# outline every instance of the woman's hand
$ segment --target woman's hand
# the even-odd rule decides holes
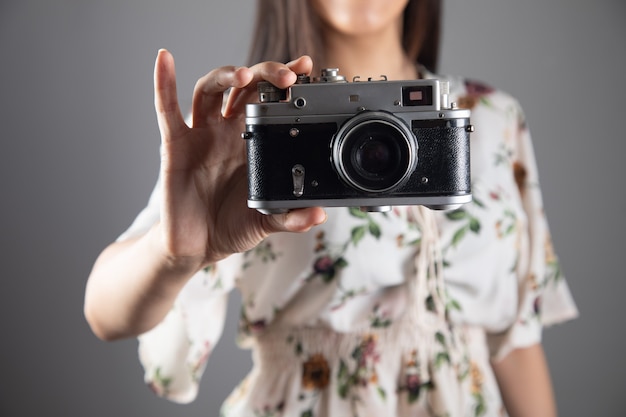
[[[231,254],[252,248],[270,233],[281,231],[304,231],[326,219],[322,208],[295,210],[286,214],[266,216],[246,207],[247,183],[245,141],[240,137],[244,129],[245,104],[257,98],[256,85],[262,79],[284,88],[295,82],[297,73],[309,73],[312,63],[306,56],[288,64],[266,62],[249,68],[224,67],[212,71],[197,82],[194,93],[192,127],[187,126],[180,111],[178,102],[173,57],[163,49],[158,55],[155,68],[155,103],[162,140],[161,157],[162,201],[161,220],[145,234],[112,243],[98,257],[90,274],[85,294],[85,315],[94,333],[102,339],[111,340],[138,335],[154,327],[165,317],[185,283],[198,270]],[[222,113],[223,94],[230,87],[232,91]]]
[[[256,84],[264,79],[281,88],[286,88],[296,81],[297,73],[310,73],[312,66],[311,58],[303,57],[287,64],[267,62],[250,67],[224,67],[213,70],[198,81],[194,89],[192,111],[192,127],[187,126],[181,113],[177,98],[174,59],[168,51],[160,50],[155,65],[155,104],[162,141],[161,156],[161,170],[163,197],[160,231],[164,252],[174,264],[197,265],[198,269],[234,253],[251,249],[270,233],[282,231],[302,232],[325,220],[325,212],[319,207],[291,211],[287,214],[263,215],[246,206],[247,184],[245,142],[240,136],[244,130],[245,104],[256,99]],[[232,87],[228,101],[222,113],[224,92]]]

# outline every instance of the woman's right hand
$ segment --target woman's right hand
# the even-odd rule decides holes
[[[283,214],[267,216],[247,207],[247,183],[245,142],[240,136],[244,130],[245,104],[257,98],[256,85],[262,79],[284,88],[295,82],[296,73],[310,73],[311,61],[307,56],[287,64],[267,62],[248,68],[223,67],[212,71],[197,82],[194,90],[191,128],[184,122],[177,99],[174,61],[170,53],[163,50],[158,53],[155,68],[155,105],[162,139],[161,154],[161,169],[162,203],[160,221],[145,234],[112,243],[99,255],[90,274],[85,293],[85,316],[95,334],[106,341],[134,336],[151,329],[163,320],[186,282],[200,269],[234,253],[251,249],[270,233],[282,231],[304,231],[326,219],[322,208],[307,208]],[[232,89],[222,112],[224,91]]]
[[[269,234],[282,231],[302,232],[325,220],[325,213],[320,207],[295,210],[285,214],[265,215],[247,207],[247,183],[245,142],[240,136],[244,130],[245,104],[257,98],[256,84],[263,79],[281,88],[286,88],[295,82],[298,73],[310,73],[312,65],[310,58],[302,57],[290,63],[265,62],[251,67],[221,67],[210,72],[199,80],[194,88],[192,111],[192,126],[187,126],[181,113],[177,98],[174,59],[168,51],[160,50],[155,65],[155,104],[162,141],[161,152],[161,172],[163,197],[160,222],[157,226],[162,250],[172,264],[197,270],[237,252],[251,249]],[[224,91],[232,88],[227,104],[223,107]]]

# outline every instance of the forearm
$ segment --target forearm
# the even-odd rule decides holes
[[[152,328],[163,319],[172,306],[177,295],[187,281],[200,267],[192,262],[172,262],[161,249],[157,230],[153,229],[143,236],[112,244],[101,253],[92,270],[87,283],[84,308],[85,316],[94,333],[101,339],[110,340],[136,336]]]
[[[513,351],[501,360],[492,364],[507,411],[511,417],[555,417],[557,413],[550,376],[542,345],[538,343],[529,347],[517,349]]]

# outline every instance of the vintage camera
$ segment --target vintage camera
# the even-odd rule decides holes
[[[247,142],[248,172],[248,206],[266,214],[286,212],[291,209],[316,206],[358,207],[368,211],[387,211],[394,205],[423,205],[433,209],[452,209],[471,201],[469,136],[472,129],[469,110],[458,109],[454,103],[448,104],[448,83],[437,80],[388,81],[383,75],[379,80],[360,81],[357,77],[350,83],[335,69],[323,69],[320,77],[299,76],[297,82],[287,89],[280,89],[267,82],[258,83],[259,103],[248,104],[246,108],[246,131],[241,135]]]

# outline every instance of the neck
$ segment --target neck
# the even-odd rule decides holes
[[[350,81],[357,75],[363,80],[369,78],[378,79],[383,75],[390,80],[415,79],[418,75],[414,64],[407,56],[402,45],[399,27],[393,26],[379,32],[363,35],[349,35],[330,30],[325,31],[325,43],[326,47],[320,68],[338,68],[340,73]]]

